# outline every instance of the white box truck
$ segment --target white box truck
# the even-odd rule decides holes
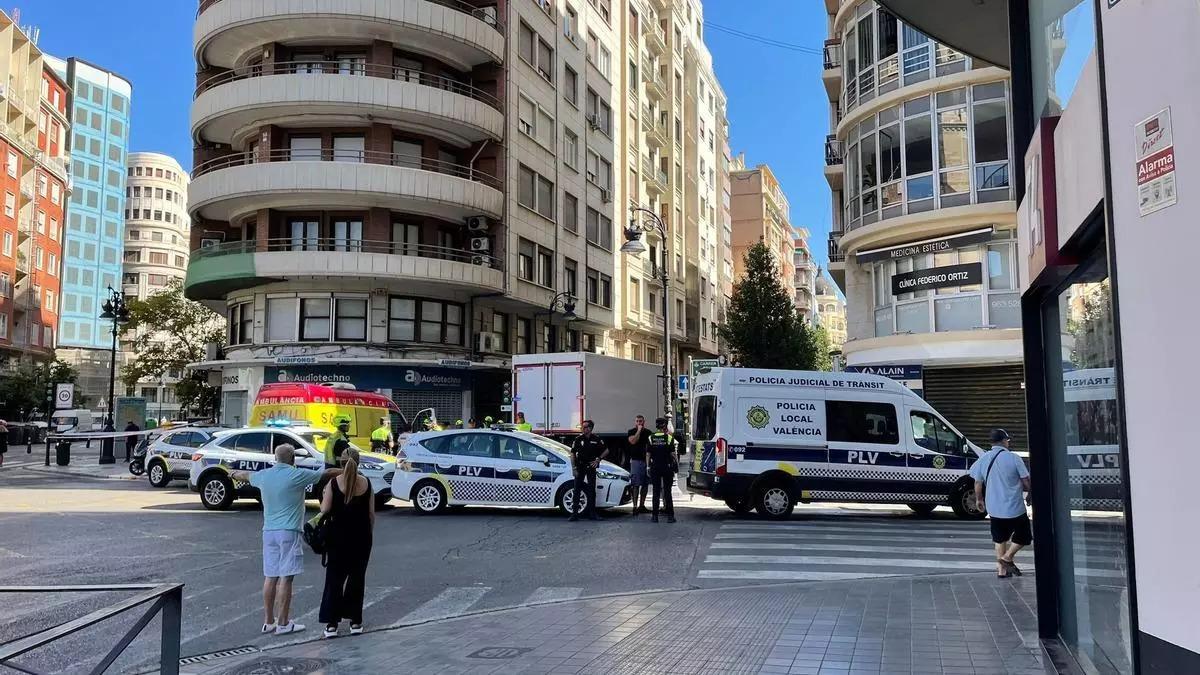
[[[647,363],[583,352],[519,355],[513,356],[513,420],[520,411],[535,432],[569,443],[580,432],[583,419],[593,419],[596,433],[610,442],[610,448],[621,450],[626,442],[626,434],[638,414],[644,415],[652,427],[655,418],[663,414],[661,367]]]

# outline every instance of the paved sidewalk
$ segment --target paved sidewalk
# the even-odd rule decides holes
[[[330,640],[315,639],[244,656],[219,658],[184,667],[183,672],[195,675],[250,675],[259,673],[322,674],[405,672],[418,673],[598,673],[621,674],[767,673],[817,675],[917,674],[1028,675],[1058,672],[1037,639],[1033,578],[998,580],[991,574],[969,574],[665,592],[574,601],[496,612]],[[320,626],[307,627],[313,639]]]

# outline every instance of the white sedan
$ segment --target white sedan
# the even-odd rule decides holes
[[[409,438],[398,453],[396,470],[392,483],[392,497],[411,502],[419,513],[438,513],[450,505],[523,506],[557,507],[567,513],[572,511],[574,479],[570,469],[569,447],[538,435],[519,431],[472,429],[419,433]],[[628,501],[629,473],[612,463],[602,462],[597,472],[596,507],[601,508],[615,507]]]

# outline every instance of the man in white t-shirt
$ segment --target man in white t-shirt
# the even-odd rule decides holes
[[[997,560],[997,577],[1004,578],[1023,574],[1013,560],[1017,552],[1032,542],[1031,525],[1026,508],[1029,498],[1023,496],[1031,490],[1029,473],[1023,461],[1008,449],[1012,439],[1004,429],[993,429],[990,435],[992,448],[971,466],[970,474],[975,481],[974,486],[975,496],[978,506],[989,514],[991,529]]]

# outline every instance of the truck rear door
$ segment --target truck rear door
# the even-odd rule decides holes
[[[576,432],[580,430],[583,419],[584,384],[583,377],[583,365],[579,363],[556,363],[550,365],[548,378],[550,385],[548,429],[552,431],[567,431]],[[534,422],[534,429],[538,427]]]
[[[514,419],[516,412],[524,412],[527,422],[536,430],[548,429],[549,413],[549,393],[548,366],[544,364],[515,366],[514,371],[514,386],[513,401]]]

